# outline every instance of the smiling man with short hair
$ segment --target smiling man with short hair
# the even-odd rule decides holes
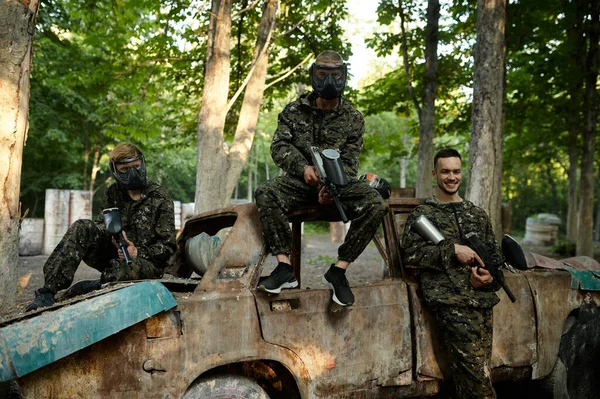
[[[492,308],[500,301],[495,292],[501,287],[485,268],[484,263],[474,250],[467,246],[465,235],[474,232],[484,244],[488,253],[495,257],[501,256],[488,216],[483,209],[460,197],[459,191],[462,181],[462,158],[455,149],[447,148],[435,154],[432,174],[437,183],[437,194],[426,200],[412,212],[407,221],[402,242],[404,263],[419,268],[422,294],[428,307],[435,315],[441,334],[443,348],[448,352],[457,398],[496,398],[491,381],[489,366],[492,348]],[[421,237],[413,227],[420,215],[425,215],[446,239],[436,244]]]

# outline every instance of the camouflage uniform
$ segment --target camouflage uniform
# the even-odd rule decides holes
[[[127,237],[137,248],[138,254],[130,266],[118,258],[118,253],[105,229],[102,212],[95,221],[90,220],[78,220],[73,223],[44,265],[45,287],[55,292],[68,287],[71,283],[77,268],[82,260],[90,266],[101,272],[103,281],[115,281],[139,279],[160,278],[175,249],[174,206],[169,194],[156,183],[148,182],[139,200],[133,201],[128,194],[115,183],[107,189],[102,205],[102,209],[115,207],[119,208]]]
[[[424,205],[418,206],[408,218],[403,236],[403,248],[404,262],[420,269],[421,288],[425,301],[436,317],[443,339],[443,343],[449,355],[458,398],[496,398],[491,382],[489,366],[492,348],[492,308],[500,300],[494,292],[500,288],[496,282],[485,288],[474,288],[470,282],[470,266],[460,264],[455,256],[454,244],[466,245],[465,233],[476,232],[488,251],[495,257],[501,257],[489,219],[484,210],[467,201],[455,203],[442,203],[434,197],[425,200]],[[439,230],[446,239],[437,245],[425,241],[411,227],[419,215],[425,215]]]
[[[312,163],[309,148],[314,145],[321,150],[329,148],[339,152],[350,183],[338,192],[344,210],[352,222],[345,241],[338,250],[338,259],[351,262],[357,258],[372,238],[388,210],[387,204],[377,192],[367,184],[356,179],[360,152],[362,147],[364,130],[364,117],[346,100],[341,97],[339,106],[333,110],[319,109],[316,105],[316,94],[310,93],[287,105],[278,117],[278,126],[271,145],[271,155],[276,164],[286,172],[286,176],[280,176],[270,180],[257,188],[255,196],[261,219],[265,239],[274,255],[284,253],[291,254],[292,237],[285,213],[298,207],[318,204],[318,188],[307,185],[304,180],[304,168]]]

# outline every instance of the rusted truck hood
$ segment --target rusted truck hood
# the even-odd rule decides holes
[[[132,285],[68,306],[45,312],[35,317],[17,322],[0,328],[0,381],[6,381],[20,377],[93,344],[162,311],[175,307],[177,303],[167,288],[161,283],[154,281],[146,281]]]
[[[534,253],[529,252],[525,252],[528,268],[532,269],[536,268],[566,270],[572,275],[571,286],[572,289],[579,289],[593,291],[600,291],[600,263],[591,257],[583,256],[567,258],[558,260]]]

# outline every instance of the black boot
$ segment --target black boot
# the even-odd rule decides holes
[[[55,292],[48,288],[44,287],[36,290],[35,293],[35,297],[33,301],[25,308],[26,311],[30,311],[35,310],[39,308],[53,305],[55,302],[54,298]]]

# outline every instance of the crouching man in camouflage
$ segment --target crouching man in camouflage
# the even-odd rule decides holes
[[[271,145],[271,154],[275,163],[287,173],[268,181],[256,189],[255,196],[260,215],[265,241],[278,261],[278,265],[268,278],[259,285],[258,289],[271,293],[280,293],[282,288],[292,288],[298,285],[290,260],[292,236],[285,213],[302,206],[319,204],[332,205],[332,199],[324,189],[319,189],[320,181],[311,162],[310,147],[315,146],[322,150],[328,148],[337,150],[340,154],[344,169],[350,180],[349,184],[340,190],[339,195],[344,211],[352,222],[344,243],[339,248],[337,262],[331,266],[323,278],[325,283],[333,289],[333,300],[343,306],[352,305],[355,299],[344,274],[349,264],[357,258],[372,238],[388,210],[387,204],[375,189],[365,182],[356,179],[360,152],[363,142],[364,118],[342,95],[347,76],[347,67],[340,55],[333,51],[325,51],[319,55],[311,68],[311,78],[314,91],[287,105],[278,117],[278,126]]]
[[[462,177],[461,156],[455,149],[444,149],[435,154],[433,175],[438,184],[437,195],[426,199],[424,204],[417,207],[408,218],[403,238],[403,251],[405,263],[420,268],[421,290],[426,303],[435,316],[440,329],[443,347],[448,350],[457,398],[496,398],[491,382],[489,365],[492,348],[492,308],[500,301],[495,293],[500,287],[487,270],[479,256],[465,244],[465,234],[476,232],[490,254],[500,255],[489,219],[484,210],[461,198],[458,193]],[[412,227],[419,215],[425,215],[446,238],[436,245],[423,239]]]
[[[106,230],[102,213],[98,217],[95,222],[91,220],[78,220],[73,223],[46,262],[43,269],[45,282],[44,286],[36,291],[36,297],[26,310],[32,310],[53,304],[55,292],[69,287],[81,261],[101,272],[101,280],[90,282],[81,290],[88,291],[99,288],[101,283],[116,281],[161,278],[168,260],[175,251],[174,205],[166,190],[159,185],[146,179],[145,158],[137,147],[129,143],[119,143],[110,154],[110,168],[116,181],[105,192],[102,209],[118,207],[122,218],[123,231],[128,252],[133,262],[129,265],[125,262],[123,253]]]

